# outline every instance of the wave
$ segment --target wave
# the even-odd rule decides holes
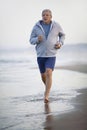
[[[30,60],[10,60],[4,59],[6,60],[0,60],[0,64],[5,63],[30,63]]]
[[[52,95],[50,97],[50,101],[51,103],[56,101],[60,102],[58,101],[64,101],[62,100],[67,101],[68,101],[74,97],[75,97],[80,93],[75,92],[77,91],[73,89],[73,90],[62,91],[58,92],[57,91],[53,91],[49,94]],[[11,98],[11,103],[16,104],[14,103],[18,103],[21,102],[19,103],[28,102],[43,102],[43,94],[41,93],[37,94],[39,95],[35,94],[37,95],[33,94],[35,95],[30,95],[19,97],[15,97]]]

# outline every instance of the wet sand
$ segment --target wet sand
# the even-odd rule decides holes
[[[53,116],[51,113],[50,106],[50,104],[45,104],[45,109],[47,113],[45,129],[48,130],[87,130],[87,89],[79,89],[78,88],[77,93],[81,93],[79,95],[74,98],[71,99],[70,102],[75,108],[72,111],[65,113],[62,114],[57,116]],[[79,64],[81,65],[75,64],[77,65],[72,65],[60,66],[56,66],[55,70],[56,69],[60,69],[75,71],[83,73],[87,73],[87,65],[85,64]]]
[[[76,64],[72,65],[68,65],[60,66],[56,66],[56,69],[63,69],[75,71],[85,73],[87,73],[87,64]]]
[[[32,92],[33,91],[35,90],[36,91],[35,88],[30,89],[31,85],[31,82],[34,86],[34,84],[40,84],[40,78],[36,78],[39,77],[39,71],[35,80],[36,82],[32,83],[32,78],[31,77],[30,81],[26,83],[29,83],[30,87],[26,87],[27,93],[25,90],[25,96],[24,94],[23,96],[24,92],[22,93],[22,89],[24,90],[25,87],[24,85],[24,88],[22,87],[17,86],[17,88],[13,87],[13,88],[7,86],[7,88],[13,96],[5,99],[0,100],[2,101],[1,110],[1,115],[0,120],[1,118],[0,126],[0,130],[87,130],[87,89],[83,89],[86,88],[87,88],[87,82],[84,81],[86,80],[87,66],[85,65],[75,65],[71,65],[67,66],[59,66],[55,68],[56,70],[57,68],[58,72],[56,71],[55,75],[59,72],[60,69],[65,70],[71,70],[75,71],[82,72],[81,74],[79,73],[73,78],[76,78],[76,81],[80,82],[80,83],[76,83],[74,79],[70,80],[75,74],[75,73],[72,75],[66,73],[68,72],[61,74],[60,72],[61,75],[60,80],[64,82],[62,83],[64,84],[59,83],[57,75],[57,79],[55,78],[54,78],[57,85],[54,86],[56,86],[59,84],[57,83],[61,84],[60,87],[61,85],[61,89],[58,88],[57,93],[52,92],[50,101],[51,100],[48,104],[44,104],[43,100],[43,96],[42,93],[40,93],[41,95],[38,94],[38,90],[36,96],[33,94],[29,96],[29,93],[27,96],[28,91]],[[14,92],[14,96],[10,89],[15,90],[15,88],[17,92],[18,90],[23,94],[21,94],[18,98],[16,94],[15,95],[15,91]],[[35,77],[34,73],[30,73],[33,71],[34,72],[38,70],[31,69],[33,70],[29,70],[28,81],[30,76],[35,78]],[[61,79],[62,75],[66,81],[65,82]],[[83,86],[83,82],[81,85],[81,83],[83,81],[85,82]],[[64,88],[62,85],[64,85],[65,87],[65,90]],[[71,89],[71,91],[68,91],[68,89]],[[23,82],[24,80],[24,75],[23,77]],[[66,87],[65,85],[66,82],[67,82]],[[7,94],[8,91],[5,90]],[[80,94],[78,96],[77,94],[77,93]],[[76,94],[73,93],[76,92],[77,92]],[[72,73],[72,72],[73,71],[69,72]],[[74,88],[75,90],[75,91],[73,90]],[[72,108],[73,106],[74,108],[74,109]],[[83,76],[78,76],[81,75]],[[65,78],[66,75],[66,80]],[[82,79],[83,79],[85,80],[81,80]],[[81,88],[79,87],[82,86]],[[69,83],[68,81],[69,79]],[[72,85],[73,83],[73,87]],[[76,87],[77,85],[77,89]]]
[[[75,108],[74,110],[64,114],[60,115],[59,115],[55,117],[49,113],[52,111],[50,109],[50,104],[47,104],[45,105],[45,109],[48,115],[47,114],[46,121],[47,119],[46,125],[44,130],[46,129],[47,130],[87,130],[87,89],[81,89],[83,90],[78,90],[76,91],[80,93],[80,95],[79,95],[75,98],[74,98],[70,101],[71,103]]]

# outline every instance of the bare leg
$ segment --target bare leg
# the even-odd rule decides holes
[[[42,73],[41,76],[43,82],[46,86],[46,73]]]
[[[42,80],[46,87],[45,90],[45,99],[49,100],[48,99],[49,95],[52,83],[52,69],[48,68],[47,68],[45,73],[43,73],[41,74]]]
[[[52,69],[48,68],[46,70],[46,86],[45,95],[45,99],[49,100],[48,99],[49,95],[52,84]]]

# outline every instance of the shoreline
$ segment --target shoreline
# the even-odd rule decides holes
[[[69,65],[62,66],[57,64],[56,68],[55,66],[54,85],[53,92],[50,99],[53,101],[48,104],[50,105],[44,104],[43,99],[43,85],[40,79],[40,75],[37,67],[26,68],[20,67],[16,68],[12,68],[12,70],[8,69],[2,76],[5,77],[2,81],[1,94],[2,92],[1,105],[1,117],[0,125],[1,129],[5,129],[7,128],[10,130],[17,129],[15,130],[23,129],[23,130],[36,128],[36,130],[74,130],[87,130],[87,82],[86,78],[87,76],[86,74],[87,66],[83,64]],[[9,120],[13,120],[10,123]],[[70,71],[68,73],[68,70],[72,70]]]
[[[68,130],[87,130],[87,89],[81,89],[76,91],[81,94],[78,95],[74,98],[70,100],[71,104],[75,107],[74,110],[69,111],[71,112],[64,113],[60,115],[57,115],[53,121],[52,118],[53,118],[51,114],[49,118],[48,118],[48,116],[46,117],[51,120],[49,120],[50,123],[48,124],[48,120],[45,128],[52,128],[52,130],[59,130],[57,129],[65,130],[63,129]]]
[[[59,66],[61,65],[55,67],[55,69],[61,69],[68,70],[75,71],[83,73],[87,73],[87,64],[74,64],[70,65],[66,65],[62,66],[63,65]]]

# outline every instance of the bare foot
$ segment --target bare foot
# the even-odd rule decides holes
[[[48,99],[44,99],[44,103],[48,103],[50,101]]]

